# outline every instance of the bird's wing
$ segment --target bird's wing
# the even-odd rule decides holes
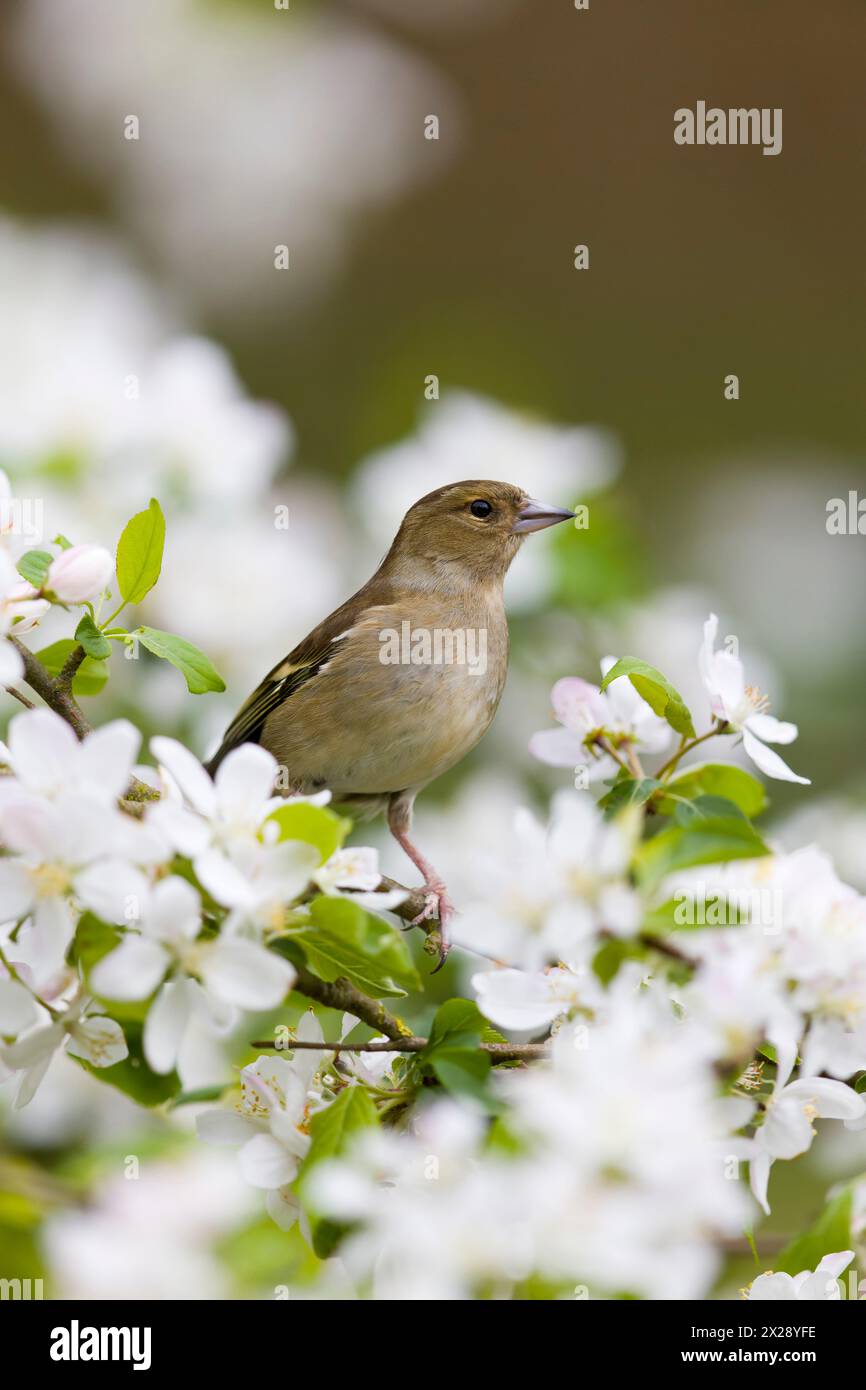
[[[245,702],[226,731],[221,746],[208,765],[212,773],[228,753],[244,742],[257,742],[268,715],[315,675],[333,654],[337,643],[333,642],[304,662],[296,665],[288,658],[274,668]]]
[[[332,658],[355,624],[371,604],[386,598],[387,590],[375,577],[368,584],[327,618],[269,673],[241,707],[226,731],[219,749],[206,765],[212,775],[226,755],[244,742],[258,742],[265,722],[270,714],[316,675]]]

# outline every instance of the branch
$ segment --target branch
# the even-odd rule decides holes
[[[427,1047],[428,1039],[417,1036],[407,1036],[398,1038],[364,1044],[349,1044],[338,1042],[294,1040],[285,1044],[277,1041],[257,1040],[250,1043],[252,1048],[284,1051],[307,1050],[359,1053],[385,1053],[390,1052],[419,1053]],[[479,1050],[490,1055],[492,1059],[500,1061],[513,1060],[533,1060],[550,1056],[549,1047],[544,1043],[511,1044],[507,1043],[479,1043]]]
[[[383,875],[375,892],[385,893],[394,890],[405,892],[407,896],[403,903],[390,910],[404,921],[410,922],[424,910],[426,905],[426,892],[422,887],[411,888]],[[437,926],[435,922],[426,921],[418,924],[426,929]]]
[[[24,662],[24,678],[27,683],[45,702],[51,709],[69,723],[79,740],[83,740],[92,728],[71,693],[55,680],[31,651],[18,639],[13,636],[10,639]]]
[[[330,1008],[352,1014],[390,1039],[399,1040],[412,1036],[411,1031],[400,1019],[388,1012],[380,1002],[362,993],[343,976],[332,982],[323,981],[302,966],[296,965],[295,990]]]

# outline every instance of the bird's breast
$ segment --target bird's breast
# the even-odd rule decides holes
[[[344,639],[330,662],[265,723],[263,742],[287,768],[293,785],[305,791],[316,785],[328,786],[335,795],[380,794],[425,785],[462,759],[481,738],[493,718],[505,683],[508,647],[507,625],[501,606],[480,604],[460,609],[393,605],[368,612]]]

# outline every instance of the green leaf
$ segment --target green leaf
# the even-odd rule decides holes
[[[690,713],[681,696],[665,677],[655,668],[637,658],[628,656],[617,661],[604,677],[600,687],[603,691],[614,680],[622,676],[627,676],[638,693],[650,706],[654,713],[666,720],[675,731],[688,738],[694,738],[695,732]]]
[[[609,791],[597,803],[605,810],[607,820],[611,819],[628,805],[643,805],[663,784],[656,779],[650,778],[637,779],[625,776],[617,779]]]
[[[455,997],[439,1007],[432,1023],[427,1046],[419,1056],[421,1066],[430,1069],[443,1087],[454,1093],[469,1095],[486,1103],[487,1097],[484,1084],[488,1077],[491,1065],[490,1055],[480,1050],[480,1044],[487,1027],[486,1021],[474,1002]]]
[[[348,899],[321,896],[310,903],[310,924],[293,929],[286,941],[301,946],[309,966],[317,976],[329,982],[344,976],[363,991],[377,997],[400,997],[409,991],[420,990],[421,983],[405,942],[399,932]]]
[[[428,1044],[422,1056],[429,1058],[434,1050],[457,1036],[475,1035],[479,1042],[488,1026],[487,1022],[474,1001],[457,997],[447,1001],[438,1008],[433,1020],[428,1037]]]
[[[643,950],[638,942],[615,937],[604,942],[595,953],[592,962],[592,968],[595,975],[606,986],[616,977],[622,964],[628,959],[640,958]]]
[[[104,687],[109,675],[108,663],[87,656],[75,674],[72,684],[72,692],[76,695],[88,696],[97,694]],[[45,667],[52,676],[58,676],[71,653],[79,644],[71,639],[62,639],[35,653],[36,657]]]
[[[690,800],[702,795],[723,797],[736,804],[743,813],[751,819],[758,815],[767,805],[767,795],[761,782],[745,770],[731,764],[706,763],[691,765],[675,775],[666,784],[666,791],[670,793],[670,797],[661,796],[657,801],[658,810],[669,815],[677,804],[673,799],[674,795]]]
[[[118,946],[122,939],[122,934],[117,927],[106,924],[90,912],[85,912],[80,918],[76,928],[72,949],[72,959],[74,964],[80,965],[86,977],[100,960]]]
[[[733,802],[723,797],[707,795],[700,795],[692,801],[681,801],[676,803],[674,818],[676,824],[684,826],[692,825],[713,818],[730,818],[742,820],[747,819],[739,807]]]
[[[152,1071],[144,1058],[142,1042],[143,1026],[137,1023],[123,1021],[123,1027],[129,1052],[128,1058],[107,1068],[98,1068],[81,1058],[73,1058],[97,1079],[120,1090],[142,1105],[152,1107],[162,1104],[177,1095],[181,1089],[180,1079],[175,1071],[163,1076]]]
[[[119,945],[124,936],[117,927],[106,924],[90,912],[85,912],[79,920],[71,949],[72,963],[80,967],[89,986],[89,976],[96,964]],[[108,1013],[118,1021],[126,1030],[128,1022],[143,1024],[153,1000],[149,999],[121,1002],[108,999],[102,999]]]
[[[226,1084],[221,1083],[202,1087],[177,1094],[171,1104],[172,1110],[187,1105],[220,1100],[227,1089]]]
[[[108,640],[99,629],[90,615],[85,613],[75,630],[75,639],[84,649],[87,655],[95,659],[102,660],[110,655],[111,647]]]
[[[143,626],[136,629],[132,635],[148,650],[158,657],[167,660],[183,674],[190,692],[194,694],[225,690],[225,684],[207,657],[191,643],[177,635]]]
[[[58,533],[53,539],[52,543],[58,546],[60,549],[65,550],[72,548],[72,542],[62,533]]]
[[[301,1167],[297,1183],[297,1190],[309,1217],[315,1253],[322,1259],[330,1255],[346,1228],[332,1221],[318,1216],[308,1196],[308,1181],[310,1172],[322,1161],[339,1157],[349,1146],[354,1136],[361,1130],[378,1124],[378,1116],[370,1094],[360,1085],[350,1085],[324,1110],[318,1112],[310,1122],[311,1145]]]
[[[116,560],[117,579],[121,595],[126,603],[139,603],[157,582],[161,569],[165,537],[165,521],[159,502],[152,498],[147,509],[134,515],[126,525],[118,542]]]
[[[488,1100],[485,1083],[489,1075],[491,1060],[488,1054],[470,1046],[454,1047],[440,1049],[430,1064],[432,1070],[443,1087],[450,1092],[470,1096],[486,1104]]]
[[[26,552],[18,559],[17,566],[18,571],[26,581],[36,588],[41,589],[45,581],[49,569],[54,557],[50,552],[39,549],[33,549]]]
[[[703,930],[708,927],[719,929],[736,926],[749,921],[749,916],[742,904],[721,894],[710,894],[704,902],[690,904],[686,898],[672,898],[644,913],[642,924],[642,932],[652,934],[666,934],[673,931]]]
[[[351,828],[351,821],[339,816],[329,809],[302,802],[294,802],[279,808],[266,819],[276,822],[280,828],[279,841],[293,840],[310,844],[319,851],[322,863],[326,861],[343,843]]]
[[[346,1087],[332,1104],[317,1112],[310,1122],[311,1145],[304,1159],[299,1176],[302,1183],[315,1165],[327,1159],[332,1159],[344,1152],[356,1131],[378,1124],[378,1118],[374,1103],[366,1089],[361,1084],[353,1084]]]
[[[766,856],[771,852],[748,821],[739,817],[709,817],[688,826],[672,826],[641,845],[634,856],[634,865],[642,886],[650,891],[670,873],[697,865]]]
[[[791,1241],[772,1262],[773,1271],[794,1275],[805,1270],[814,1271],[821,1259],[826,1255],[853,1249],[851,1224],[854,1185],[849,1185],[830,1201],[816,1222],[808,1231]]]

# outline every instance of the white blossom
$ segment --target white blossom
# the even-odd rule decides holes
[[[618,764],[610,753],[600,750],[597,740],[601,739],[616,751],[624,742],[636,753],[654,754],[665,751],[671,743],[672,730],[666,722],[655,714],[634,688],[626,675],[616,678],[605,691],[577,677],[564,677],[554,685],[551,696],[555,715],[562,728],[537,732],[530,741],[530,752],[542,761],[559,767],[586,768],[589,782],[616,776]],[[601,664],[603,676],[617,663],[614,657],[606,657]]]
[[[265,1010],[281,1004],[294,981],[294,970],[287,961],[254,942],[224,935],[201,939],[201,906],[198,892],[186,881],[174,875],[159,881],[151,888],[144,879],[135,885],[131,876],[114,914],[107,899],[101,907],[105,920],[123,920],[120,914],[130,897],[136,904],[141,931],[128,930],[119,945],[96,963],[89,976],[92,989],[103,998],[122,1001],[142,1000],[159,991],[148,1012],[144,1033],[144,1053],[153,1070],[165,1074],[175,1067],[191,1024],[197,1019],[216,1033],[226,1033],[236,1020],[236,1009]]]
[[[839,1301],[841,1297],[838,1281],[840,1275],[854,1257],[853,1250],[824,1255],[814,1271],[805,1270],[794,1276],[784,1273],[768,1272],[759,1276],[748,1286],[747,1298],[752,1301]]]
[[[239,1162],[246,1182],[267,1191],[267,1211],[282,1229],[288,1229],[298,1217],[298,1203],[290,1187],[311,1144],[307,1123],[320,1094],[313,1084],[329,1054],[300,1048],[291,1060],[280,1055],[262,1056],[241,1070],[241,1096],[236,1110],[210,1109],[197,1118],[199,1136],[210,1143],[240,1147]],[[321,1042],[324,1036],[312,1011],[305,1014],[297,1029],[298,1040]]]
[[[704,639],[699,655],[699,666],[704,685],[709,696],[713,715],[742,735],[744,750],[760,770],[770,777],[809,785],[809,780],[794,773],[773,750],[767,747],[767,743],[788,744],[797,739],[797,725],[778,720],[766,712],[768,699],[746,683],[743,665],[739,658],[726,648],[715,650],[715,641],[718,629],[718,617],[712,613],[704,626]]]

